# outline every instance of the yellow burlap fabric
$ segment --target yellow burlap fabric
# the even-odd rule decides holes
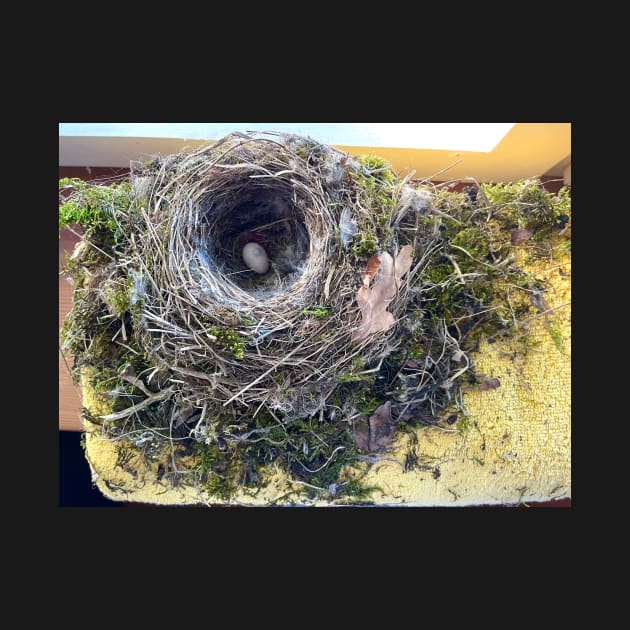
[[[477,371],[500,381],[500,388],[486,391],[470,391],[463,396],[468,419],[460,428],[424,428],[417,431],[417,442],[414,446],[418,465],[405,472],[405,456],[410,450],[410,435],[402,434],[385,459],[371,466],[363,482],[378,488],[369,501],[376,505],[437,506],[468,506],[486,504],[514,504],[571,497],[571,385],[570,360],[571,338],[570,303],[571,296],[570,255],[533,269],[538,277],[549,279],[552,289],[545,294],[546,305],[553,311],[522,324],[520,332],[529,332],[526,354],[521,343],[499,339],[493,344],[484,342],[473,357]],[[86,455],[92,469],[94,482],[106,497],[114,500],[159,504],[218,504],[221,500],[189,487],[172,487],[159,479],[158,464],[151,468],[118,465],[118,444],[101,440],[96,426],[86,423]],[[238,495],[230,502],[245,505],[295,505],[295,496],[285,498],[291,488],[283,477],[275,472],[269,484],[255,493]],[[89,389],[83,388],[84,405],[94,413],[100,412]],[[330,505],[322,501],[307,505]]]

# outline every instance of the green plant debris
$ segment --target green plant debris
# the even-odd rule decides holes
[[[388,162],[377,156],[367,155],[357,157],[358,168],[350,173],[355,183],[356,198],[355,202],[360,210],[359,219],[359,233],[355,237],[353,252],[357,258],[366,258],[382,249],[386,249],[393,244],[393,234],[390,224],[397,202],[396,192],[399,181]]]
[[[546,328],[556,348],[560,354],[566,354],[566,350],[565,346],[561,327],[558,321],[552,321],[547,324]]]
[[[108,249],[117,243],[124,234],[123,227],[117,220],[117,216],[128,215],[132,204],[131,197],[131,184],[127,181],[108,186],[104,185],[92,185],[78,178],[61,178],[59,182],[60,201],[59,212],[59,230],[71,224],[79,224],[87,230],[89,237]]]
[[[223,348],[227,349],[238,359],[243,359],[245,351],[245,347],[246,339],[244,335],[238,331],[228,329],[212,328],[209,333],[216,338],[216,343]]]
[[[318,318],[322,318],[327,317],[330,313],[330,309],[326,307],[314,306],[315,307],[307,308],[303,309],[302,313],[307,316],[312,316]]]
[[[371,380],[369,376],[364,375],[351,372],[345,372],[337,374],[337,380],[341,383],[346,383],[359,382],[367,380]]]
[[[458,418],[456,426],[459,432],[464,435],[468,433],[472,429],[473,425],[469,417],[462,414]]]
[[[353,250],[356,256],[360,258],[366,258],[378,251],[378,240],[374,233],[366,232],[362,232],[358,238],[358,242],[353,246]]]

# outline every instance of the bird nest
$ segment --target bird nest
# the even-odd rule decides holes
[[[139,278],[136,293],[143,301],[136,327],[143,349],[150,358],[173,371],[190,383],[191,371],[204,373],[200,384],[204,392],[211,381],[214,401],[226,404],[236,401],[244,406],[266,404],[288,411],[287,390],[303,395],[328,382],[352,360],[351,334],[359,315],[355,299],[357,272],[342,243],[335,238],[341,214],[352,210],[352,197],[344,187],[340,162],[345,158],[340,152],[293,137],[281,141],[232,136],[195,154],[171,157],[145,165],[134,165],[133,178],[147,208],[137,230],[147,237],[139,239],[135,263]],[[262,246],[270,262],[266,273],[256,273],[243,260],[243,247],[251,241]],[[141,261],[152,260],[150,268]]]
[[[499,332],[515,321],[514,298],[506,309],[490,306],[497,277],[523,287],[524,301],[545,291],[515,265],[510,253],[515,245],[526,245],[535,232],[563,228],[566,197],[552,202],[537,182],[527,182],[509,194],[521,200],[490,211],[492,189],[472,186],[466,195],[399,178],[383,160],[370,156],[355,158],[314,140],[293,135],[235,133],[199,150],[132,163],[130,179],[113,186],[88,185],[78,180],[61,180],[60,224],[82,223],[86,233],[68,264],[75,281],[74,306],[63,330],[64,348],[73,353],[75,378],[85,378],[110,411],[98,417],[84,409],[85,418],[106,438],[119,441],[152,462],[168,450],[172,483],[193,482],[218,496],[227,496],[233,487],[259,484],[261,467],[274,462],[309,487],[332,492],[356,487],[348,479],[340,483],[342,466],[360,460],[366,452],[384,450],[394,430],[408,423],[452,422],[463,411],[456,385],[471,368],[465,339],[473,327]],[[263,259],[258,268],[245,254],[252,246]],[[536,240],[537,255],[550,254],[544,240]],[[527,194],[537,202],[522,206]]]

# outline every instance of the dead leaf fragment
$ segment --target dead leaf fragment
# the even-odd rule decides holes
[[[353,426],[353,438],[358,447],[362,450],[366,452],[370,450],[369,445],[369,425],[368,421],[364,420],[360,420],[355,422]]]
[[[364,287],[368,288],[372,279],[377,273],[380,267],[380,261],[378,255],[372,255],[367,262],[366,269],[363,276],[363,283]]]
[[[364,277],[363,284],[359,289],[356,295],[357,303],[361,312],[362,320],[353,337],[354,342],[359,342],[365,339],[369,334],[388,330],[396,322],[393,316],[387,309],[389,305],[396,295],[402,278],[409,270],[412,264],[411,245],[406,245],[397,253],[395,260],[388,252],[382,252],[376,256],[379,263],[378,275],[371,288],[366,282],[367,272]],[[372,270],[375,265],[374,261],[371,265]]]
[[[391,400],[387,402],[375,409],[367,422],[365,420],[355,423],[353,430],[353,436],[356,443],[361,449],[369,452],[376,451],[385,451],[390,444],[392,436],[395,431],[395,425],[392,421],[391,412]]]
[[[531,238],[533,233],[526,229],[515,229],[511,231],[511,245],[518,245],[523,243],[527,241]]]
[[[401,248],[396,256],[394,263],[395,272],[397,287],[398,288],[400,281],[405,274],[411,268],[412,260],[412,245],[406,245],[402,248]]]
[[[479,391],[485,391],[493,389],[500,387],[500,380],[496,378],[485,378],[483,382],[479,386]]]
[[[388,401],[377,408],[369,419],[369,425],[370,431],[369,442],[370,450],[384,450],[390,445],[392,435],[394,432],[394,427],[391,416],[391,401]]]

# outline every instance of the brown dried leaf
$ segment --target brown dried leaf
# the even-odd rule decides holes
[[[369,425],[366,420],[362,420],[354,423],[353,428],[353,438],[358,447],[362,450],[366,451],[370,451],[369,444]]]
[[[398,288],[401,279],[410,268],[412,263],[412,245],[406,245],[402,248],[401,248],[396,256],[394,263],[394,271]]]
[[[363,283],[364,287],[368,287],[372,279],[376,274],[380,267],[380,261],[378,255],[372,255],[367,262],[366,269],[363,276]]]
[[[388,401],[377,408],[369,419],[369,444],[370,450],[384,450],[391,444],[391,438],[395,428],[391,420],[391,401]]]
[[[390,303],[396,296],[401,278],[410,269],[412,262],[411,253],[412,249],[410,245],[406,245],[398,253],[395,259],[386,251],[376,255],[380,265],[380,272],[371,288],[364,282],[363,286],[359,288],[356,297],[362,317],[362,321],[352,337],[356,343],[365,339],[369,334],[388,330],[396,322],[393,316],[387,309]]]
[[[381,272],[371,288],[364,285],[358,289],[356,297],[363,320],[354,335],[354,340],[359,342],[366,338],[369,334],[389,329],[394,323],[393,315],[387,311],[388,304],[396,296],[396,285],[393,271],[394,263],[393,259],[389,253],[385,252],[378,255],[381,268]]]
[[[485,378],[483,382],[479,386],[479,391],[485,391],[493,389],[500,387],[500,380],[496,378]]]
[[[511,245],[518,245],[523,243],[527,241],[532,237],[533,233],[526,229],[515,229],[511,231]]]
[[[362,420],[356,423],[353,428],[353,437],[358,447],[365,451],[383,451],[390,445],[392,436],[395,430],[395,426],[392,422],[391,413],[391,401],[388,401],[377,408],[370,417],[368,421]]]

